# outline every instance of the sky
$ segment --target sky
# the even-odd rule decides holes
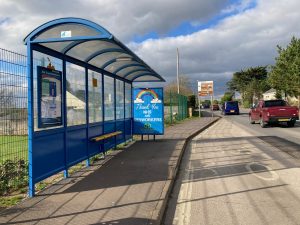
[[[150,0],[50,0],[0,0],[0,47],[21,53],[27,52],[22,40],[25,36],[38,26],[50,20],[63,17],[78,17],[88,19],[101,25],[109,31],[132,50],[158,73],[168,81],[164,85],[176,79],[176,49],[179,48],[179,77],[188,77],[193,87],[197,87],[197,80],[213,80],[215,85],[215,92],[217,96],[222,95],[226,89],[226,82],[231,79],[233,73],[252,66],[262,66],[274,64],[277,53],[277,45],[285,47],[293,36],[300,37],[300,15],[299,11],[300,5],[300,0]]]

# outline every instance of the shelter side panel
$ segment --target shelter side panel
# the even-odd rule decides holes
[[[125,142],[125,131],[124,127],[125,121],[117,121],[116,124],[116,131],[120,131],[123,133],[116,136],[116,142],[117,144],[121,144],[121,143]]]
[[[67,165],[70,166],[75,164],[87,158],[88,155],[86,142],[87,140],[86,128],[82,128],[82,129],[67,131],[66,141],[67,149],[66,148],[67,156]]]
[[[50,135],[34,137],[34,146],[32,151],[33,180],[36,182],[43,180],[43,179],[52,175],[64,169],[65,167],[64,139],[64,133],[56,133]]]
[[[102,145],[102,141],[98,142],[95,142],[89,141],[89,145],[88,153],[89,151],[89,156],[92,156],[97,154],[103,152]],[[103,125],[98,125],[89,128],[89,140],[94,137],[99,136],[103,134]]]
[[[132,138],[132,134],[131,136],[132,130],[132,120],[130,119],[126,120],[125,121],[125,133],[124,131],[125,135],[125,139],[126,141]]]
[[[104,125],[104,133],[111,133],[116,131],[115,126],[116,126],[115,121],[111,121],[109,122],[105,122]],[[104,149],[105,151],[110,149],[114,147],[115,147],[115,143],[116,137],[112,137],[107,139],[106,139],[102,142],[104,142]]]

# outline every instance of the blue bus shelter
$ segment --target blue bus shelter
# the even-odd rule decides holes
[[[67,178],[68,168],[84,160],[89,164],[89,158],[99,153],[104,152],[132,138],[132,82],[151,82],[164,81],[164,79],[129,49],[104,28],[96,23],[84,19],[74,18],[63,18],[48,22],[36,28],[25,38],[24,42],[27,46],[28,64],[28,115],[29,149],[29,197],[35,196],[35,183],[63,170]]]

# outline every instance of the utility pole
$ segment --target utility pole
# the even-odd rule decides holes
[[[179,51],[177,47],[177,89],[178,95],[180,93],[179,84]]]

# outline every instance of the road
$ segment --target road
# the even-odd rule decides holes
[[[281,125],[273,125],[269,126],[266,128],[261,128],[259,124],[250,124],[248,114],[249,110],[247,109],[241,109],[241,114],[239,115],[232,115],[222,116],[220,111],[214,111],[214,115],[217,116],[221,116],[229,120],[236,125],[244,129],[248,132],[255,136],[266,136],[279,138],[286,141],[290,141],[296,143],[300,145],[300,121],[297,121],[297,122],[295,126],[296,127],[290,128],[283,124]],[[205,115],[208,116],[210,112],[206,110]]]
[[[226,116],[214,125],[193,139],[188,146],[183,158],[178,177],[171,196],[165,216],[164,224],[186,225],[211,224],[234,225],[247,224],[252,225],[281,224],[300,224],[300,170],[300,128],[299,124],[294,128],[277,127],[261,128],[258,124],[254,125],[248,124],[248,117],[246,113],[239,116]]]

